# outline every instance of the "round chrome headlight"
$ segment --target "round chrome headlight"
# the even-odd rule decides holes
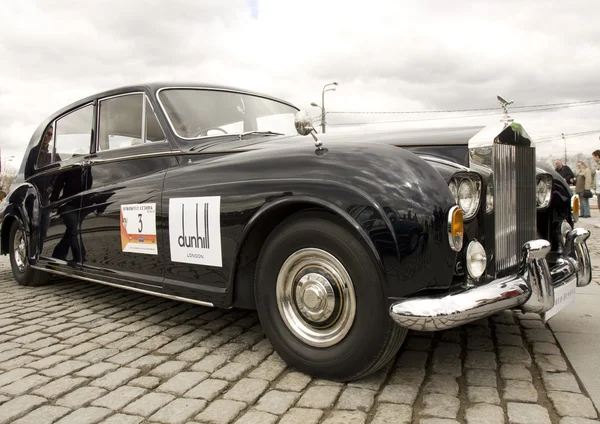
[[[552,183],[552,178],[546,176],[539,179],[537,184],[536,191],[536,204],[538,208],[544,208],[548,206],[550,202],[551,197]]]
[[[468,219],[474,216],[477,210],[477,195],[475,186],[474,182],[468,179],[463,179],[458,187],[458,204],[464,212],[464,218]]]
[[[472,278],[477,279],[482,276],[485,271],[487,263],[487,258],[486,253],[484,247],[480,243],[476,241],[471,241],[467,247],[466,258],[467,270],[469,274]]]
[[[490,213],[493,211],[494,203],[494,195],[493,188],[494,190],[492,178],[491,180],[491,177],[487,184],[486,195],[486,213]]]
[[[457,204],[458,204],[458,191],[456,183],[454,180],[451,180],[449,184],[449,188],[454,199]]]

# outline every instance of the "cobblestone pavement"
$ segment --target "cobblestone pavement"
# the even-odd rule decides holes
[[[6,256],[0,262],[0,424],[89,423],[253,423],[260,424],[411,423],[434,424],[469,423],[569,424],[598,422],[598,413],[572,370],[551,331],[534,315],[524,315],[508,311],[459,329],[436,333],[411,332],[395,361],[372,377],[345,385],[311,378],[286,366],[264,336],[256,314],[248,311],[210,309],[75,280],[57,278],[54,284],[39,288],[20,287],[13,280]],[[596,229],[592,245],[598,246],[600,230]]]

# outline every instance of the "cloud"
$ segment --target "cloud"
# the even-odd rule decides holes
[[[3,155],[21,156],[36,126],[48,115],[76,99],[117,86],[155,80],[192,81],[223,84],[261,91],[292,101],[317,116],[318,110],[309,106],[312,101],[320,103],[322,85],[332,81],[340,82],[336,92],[326,93],[326,108],[330,111],[384,111],[497,107],[496,93],[515,100],[516,105],[599,99],[600,37],[596,23],[600,5],[586,1],[479,2],[459,1],[404,2],[377,0],[369,2],[356,1],[212,0],[198,2],[145,0],[83,2],[71,0],[22,0],[5,4],[0,19],[0,54],[4,61],[0,75],[0,145]],[[523,114],[513,113],[532,134],[552,135],[600,128],[600,106],[588,106],[562,110]],[[499,116],[464,118],[464,113],[461,118],[372,125],[327,127],[329,132],[429,126],[468,125],[497,122]],[[329,124],[387,120],[407,120],[407,116],[331,115],[327,117]],[[569,149],[585,151],[600,146],[597,135],[568,140]],[[540,151],[562,149],[561,141],[540,144]],[[430,115],[445,119],[449,115]]]

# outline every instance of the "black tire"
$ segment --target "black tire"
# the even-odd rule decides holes
[[[39,270],[32,269],[27,258],[27,243],[25,243],[25,249],[26,253],[22,268],[17,263],[15,252],[15,239],[18,235],[18,233],[24,234],[22,224],[16,219],[11,226],[9,237],[9,253],[11,268],[15,279],[21,286],[41,286],[48,283],[51,276],[50,274]]]
[[[388,363],[396,354],[405,339],[408,330],[395,324],[389,315],[384,285],[371,254],[350,230],[343,226],[335,216],[316,212],[302,212],[285,220],[270,234],[260,253],[255,279],[255,291],[257,310],[263,329],[277,352],[289,365],[304,373],[329,380],[344,382],[361,378],[373,373]],[[276,291],[278,275],[288,256],[307,248],[315,248],[333,255],[344,267],[351,279],[355,295],[355,315],[350,329],[340,341],[333,345],[326,347],[310,345],[290,331],[279,309]],[[293,280],[298,281],[300,271]]]

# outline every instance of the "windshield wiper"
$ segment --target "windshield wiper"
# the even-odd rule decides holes
[[[238,134],[239,139],[242,140],[243,136],[248,135],[256,134],[257,135],[286,135],[282,133],[280,133],[269,131],[249,131],[247,132],[246,132]]]
[[[236,134],[226,134],[211,136],[212,137],[217,137],[221,139],[227,137],[236,137],[241,141],[245,135],[257,135],[274,136],[285,135],[284,133],[280,133],[269,131],[249,131],[244,133]],[[232,140],[228,140],[226,141],[216,141],[212,143],[207,145],[203,144],[197,145],[190,148],[189,151],[200,151],[218,144],[234,141]]]

